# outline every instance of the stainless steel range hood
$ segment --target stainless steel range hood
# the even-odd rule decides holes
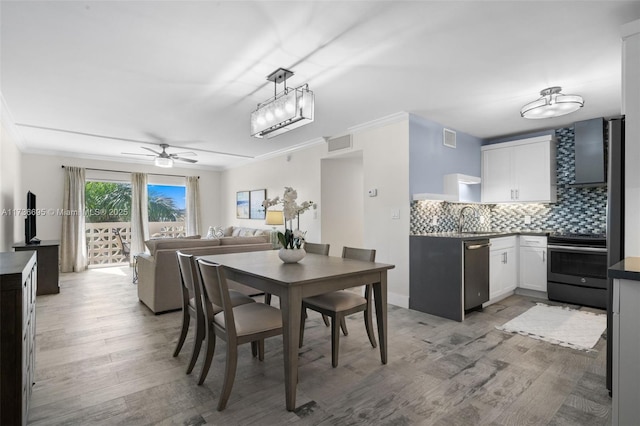
[[[588,120],[574,123],[575,139],[575,180],[573,186],[602,186],[606,185],[606,169],[605,131],[604,120],[600,118]]]

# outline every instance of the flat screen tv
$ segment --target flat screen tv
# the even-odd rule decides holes
[[[36,196],[30,190],[27,194],[27,212],[25,220],[25,244],[38,244],[40,241],[36,237]]]

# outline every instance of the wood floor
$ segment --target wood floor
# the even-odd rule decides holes
[[[219,425],[338,425],[361,424],[392,425],[594,425],[611,424],[611,401],[605,387],[605,341],[601,338],[594,352],[581,352],[494,329],[530,308],[537,300],[517,295],[468,316],[463,324],[393,306],[389,310],[389,363],[381,365],[378,352],[368,342],[361,314],[348,318],[350,335],[340,340],[340,366],[331,369],[330,331],[316,313],[310,313],[305,334],[305,345],[300,351],[300,373],[296,412],[285,411],[281,336],[267,340],[264,363],[251,356],[250,346],[241,347],[235,384],[225,412],[215,410],[222,382],[225,343],[218,340],[214,361],[204,386],[196,385],[202,358],[191,375],[184,374],[193,341],[188,339],[179,357],[171,357],[182,320],[178,312],[155,316],[138,301],[129,268],[93,269],[79,274],[61,274],[60,295],[38,296],[36,378],[28,424],[39,425],[71,424],[178,425],[214,424]]]

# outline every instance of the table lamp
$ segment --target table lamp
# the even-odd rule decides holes
[[[274,210],[271,211],[267,210],[266,213],[265,225],[272,225],[272,230],[270,236],[270,241],[273,247],[276,248],[280,245],[277,237],[276,225],[284,225],[284,217],[282,211]]]

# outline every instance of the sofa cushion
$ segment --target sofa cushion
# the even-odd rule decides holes
[[[157,250],[164,249],[183,249],[201,247],[216,246],[220,244],[218,239],[199,239],[177,238],[172,238],[170,239],[158,239],[145,241],[145,243],[149,249],[152,256],[155,256]]]
[[[244,237],[224,237],[218,240],[221,245],[236,245],[243,244],[264,243],[269,242],[268,237],[264,236],[248,236]]]

